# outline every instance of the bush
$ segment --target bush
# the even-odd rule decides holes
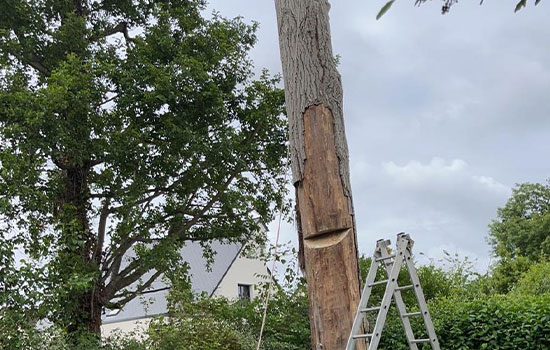
[[[431,264],[432,265],[421,266],[416,270],[421,281],[424,294],[427,301],[437,297],[448,296],[455,289],[451,278],[448,273],[441,268]],[[372,293],[369,299],[369,305],[375,305],[380,304],[385,290],[383,285],[372,289]],[[359,261],[361,272],[361,280],[364,284],[371,264],[371,257],[361,256]],[[409,275],[405,266],[403,266],[399,274],[398,281],[400,286],[408,285],[412,283]],[[387,278],[387,274],[379,267],[375,280],[383,280]],[[406,303],[412,303],[416,300],[413,294],[403,293],[403,296]]]
[[[262,350],[298,350],[309,349],[310,343],[309,309],[306,288],[303,279],[292,289],[277,288],[270,300],[266,320],[266,324],[263,335]],[[257,300],[254,310],[248,313],[247,318],[251,321],[249,325],[254,326],[255,334],[258,334],[261,326],[261,319],[264,307],[263,303]]]
[[[228,322],[221,320],[213,315],[202,315],[194,317],[179,317],[170,321],[158,320],[153,322],[150,327],[148,332],[149,338],[144,342],[148,343],[147,349],[162,350],[217,350],[221,349],[234,350],[251,350],[255,349],[255,339],[249,335],[243,333],[236,329]]]
[[[541,295],[550,293],[550,261],[545,261],[532,265],[526,273],[521,277],[516,286],[514,290],[514,294],[533,295]]]
[[[454,299],[444,299],[430,303],[429,307],[440,343],[441,349],[466,350],[509,350],[518,349],[541,350],[550,348],[550,295],[539,297],[532,297],[496,296],[483,298],[471,301],[465,301]],[[409,350],[401,324],[394,311],[389,318],[383,334],[380,349],[391,350]],[[415,330],[423,330],[422,319],[414,317],[411,321]],[[426,338],[425,332],[416,332],[416,338]]]
[[[146,350],[145,343],[133,337],[125,336],[116,337],[112,339],[100,341],[96,335],[89,333],[80,333],[78,338],[71,337],[61,328],[54,326],[46,326],[44,322],[36,322],[33,317],[34,313],[27,310],[18,310],[10,308],[0,308],[0,350]]]
[[[521,278],[529,269],[533,263],[531,260],[525,257],[518,257],[514,259],[501,259],[494,268],[489,283],[491,293],[496,294],[506,294],[513,290]]]
[[[29,320],[25,317],[23,313],[9,308],[0,308],[0,349],[31,349],[37,347],[40,343],[40,338]]]
[[[256,349],[257,341],[261,326],[264,309],[264,296],[245,302],[228,300],[223,298],[213,298],[193,295],[186,286],[171,288],[169,300],[169,318],[165,320],[156,320],[149,327],[147,343],[150,350],[204,350],[213,349],[242,350]],[[293,272],[286,271],[284,285],[275,285],[269,304],[262,341],[262,350],[299,350],[309,348],[310,337],[307,296],[304,281]],[[266,289],[260,288],[264,294]]]
[[[148,329],[147,336],[142,343],[147,344],[147,349],[156,350],[216,350],[220,349],[235,350],[253,350],[255,341],[249,330],[243,327],[243,319],[239,317],[240,311],[236,305],[224,298],[211,298],[205,295],[199,296],[193,294],[187,284],[180,286],[173,286],[170,293],[169,302],[169,317],[156,319],[151,322]]]

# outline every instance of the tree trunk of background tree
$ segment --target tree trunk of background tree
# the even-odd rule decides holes
[[[69,163],[58,162],[58,166],[62,169],[64,183],[62,195],[60,199],[60,214],[59,218],[65,231],[64,235],[69,239],[82,242],[76,245],[68,244],[61,261],[66,264],[66,269],[73,269],[74,274],[89,275],[96,275],[96,279],[89,285],[87,290],[69,290],[65,300],[70,306],[67,312],[67,330],[70,335],[77,337],[83,331],[91,332],[99,337],[101,330],[101,318],[102,312],[101,295],[102,287],[99,282],[99,270],[102,254],[102,242],[98,242],[90,227],[88,213],[90,209],[88,176],[91,168],[88,161],[83,161],[84,166],[79,166]],[[71,163],[79,163],[75,161]]]
[[[349,174],[348,151],[344,128],[342,83],[332,51],[328,11],[330,6],[327,0],[275,0],[277,13],[281,56],[285,86],[285,92],[290,132],[290,150],[294,184],[296,189],[297,215],[302,267],[307,278],[309,299],[312,346],[313,350],[344,350],[360,297],[360,287],[357,243]],[[363,349],[365,344],[359,344],[357,349]]]

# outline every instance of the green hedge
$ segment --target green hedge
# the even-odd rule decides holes
[[[528,296],[496,296],[470,301],[447,299],[432,302],[429,307],[440,343],[441,349],[454,350],[537,350],[550,349],[550,295],[534,297]],[[403,329],[394,309],[383,332],[380,349],[389,350],[408,350]],[[411,320],[415,330],[423,330],[421,318],[416,317]],[[424,332],[416,331],[416,338],[425,338]]]

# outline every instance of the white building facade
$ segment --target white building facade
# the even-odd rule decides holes
[[[242,244],[232,243],[227,245],[214,240],[210,246],[214,252],[213,262],[209,266],[203,255],[203,249],[198,243],[188,242],[181,250],[182,257],[189,265],[189,272],[192,290],[196,293],[200,294],[204,293],[212,297],[225,297],[233,300],[254,298],[259,295],[259,285],[269,280],[270,272],[262,260],[245,256]],[[141,332],[147,328],[151,320],[155,317],[167,315],[168,311],[167,297],[171,288],[160,278],[141,295],[130,302],[119,310],[106,310],[102,318],[102,335],[107,337],[117,330],[124,333],[135,332]]]

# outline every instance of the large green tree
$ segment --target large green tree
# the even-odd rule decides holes
[[[545,256],[550,258],[550,180],[545,184],[531,184],[527,183],[518,185],[513,191],[512,196],[503,207],[498,209],[498,216],[490,225],[489,241],[496,256],[506,259],[512,259],[523,257],[536,261]]]
[[[75,335],[81,330],[99,333],[102,309],[120,307],[147,288],[164,272],[175,270],[182,265],[178,250],[186,240],[201,241],[207,249],[208,240],[223,238],[234,241],[249,241],[259,237],[259,226],[271,220],[273,209],[283,196],[286,146],[286,124],[282,117],[284,95],[276,86],[277,80],[265,75],[254,81],[247,53],[255,41],[255,25],[248,25],[237,19],[225,19],[216,14],[204,18],[205,1],[199,0],[3,0],[0,15],[0,225],[2,247],[18,247],[27,257],[26,276],[31,265],[43,296],[38,304],[47,311],[46,317]],[[0,284],[4,290],[16,290],[20,283],[9,283],[4,269]],[[128,260],[123,257],[131,250],[136,253]]]

